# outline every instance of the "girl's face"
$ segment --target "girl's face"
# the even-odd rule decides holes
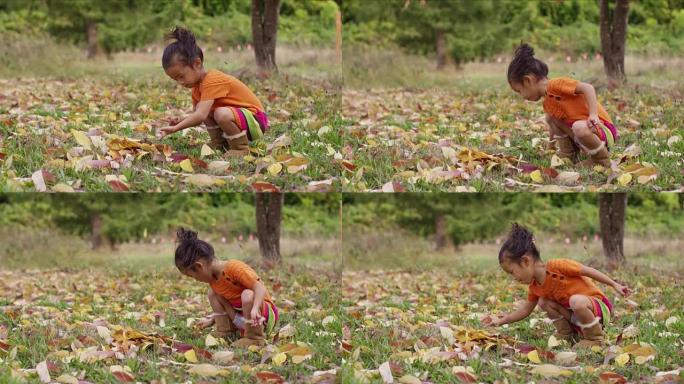
[[[504,257],[503,261],[501,264],[502,269],[511,276],[517,281],[524,284],[529,284],[533,281],[534,277],[534,260],[531,255],[523,255],[519,262],[512,261],[509,257]]]
[[[522,80],[522,83],[514,82],[509,82],[509,84],[514,91],[522,96],[525,100],[534,101],[538,101],[544,96],[545,92],[545,88],[542,83],[540,79],[533,75],[525,75]]]
[[[173,60],[172,65],[165,69],[167,75],[179,84],[187,88],[193,88],[199,85],[202,77],[202,63],[199,58],[195,58],[195,60],[189,65],[178,59]]]
[[[181,273],[194,279],[198,281],[206,283],[210,283],[215,280],[213,275],[211,271],[211,263],[204,260],[201,260],[196,262],[189,267],[182,271]]]

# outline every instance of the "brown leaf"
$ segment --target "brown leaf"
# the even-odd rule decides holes
[[[259,384],[281,384],[285,382],[283,377],[275,373],[268,371],[260,371],[255,374]]]
[[[279,188],[276,186],[270,183],[266,182],[256,182],[251,185],[253,191],[256,192],[280,192]]]
[[[129,187],[126,184],[119,180],[111,180],[107,182],[110,187],[111,187],[114,192],[125,192],[129,191]]]

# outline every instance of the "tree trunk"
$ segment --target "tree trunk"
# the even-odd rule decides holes
[[[439,251],[447,247],[452,246],[452,242],[447,232],[446,218],[444,214],[440,213],[435,216],[435,249]]]
[[[284,197],[283,193],[257,193],[255,196],[257,234],[262,261],[265,268],[269,269],[277,265],[281,262],[280,245],[280,235],[282,212]]]
[[[93,212],[90,217],[91,227],[91,248],[96,249],[100,248],[103,242],[102,229],[102,221],[101,216],[98,212]]]
[[[616,0],[615,6],[611,13],[609,2],[611,0],[600,0],[600,28],[601,46],[603,55],[604,69],[611,87],[618,86],[626,82],[624,63],[626,41],[629,7],[629,0]]]
[[[445,68],[447,64],[446,41],[446,33],[442,30],[435,30],[436,43],[437,63],[437,69],[441,70]]]
[[[607,259],[609,269],[616,269],[625,264],[625,259],[623,245],[625,218],[627,203],[627,193],[601,193],[599,196],[599,212],[600,230],[602,239],[604,254]]]
[[[259,72],[264,75],[269,75],[273,72],[277,72],[276,60],[275,56],[276,48],[276,42],[278,27],[278,21],[280,5],[280,0],[252,0],[252,25],[253,43],[255,55]]]
[[[99,54],[99,46],[97,36],[97,22],[89,20],[86,23],[87,47],[86,55],[88,59],[92,59]]]

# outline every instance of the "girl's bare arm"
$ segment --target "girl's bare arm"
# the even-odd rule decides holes
[[[631,289],[618,283],[608,276],[602,272],[590,267],[582,266],[580,273],[581,275],[589,277],[597,281],[610,286],[622,295],[626,297],[631,293]]]

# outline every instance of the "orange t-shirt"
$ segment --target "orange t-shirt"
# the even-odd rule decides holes
[[[543,106],[546,113],[559,120],[568,121],[586,120],[589,116],[589,108],[584,94],[576,94],[575,91],[579,81],[568,77],[559,77],[561,78],[550,79],[547,84],[546,95],[544,99]],[[599,102],[598,109],[598,117],[612,124],[612,120]]]
[[[243,107],[248,109],[253,113],[259,111],[264,112],[264,107],[254,93],[243,83],[238,79],[234,77],[217,70],[208,70],[204,78],[198,86],[192,89],[192,101],[194,107],[199,101],[214,100],[211,110],[212,111],[220,107]]]
[[[254,270],[247,264],[238,260],[232,259],[227,262],[224,268],[222,275],[218,280],[209,284],[215,293],[230,301],[240,300],[242,292],[246,289],[254,290],[254,286],[256,282],[261,282],[261,280]],[[267,290],[264,300],[272,303],[272,299]]]
[[[546,277],[543,284],[539,285],[536,280],[529,284],[528,293],[528,301],[536,301],[539,297],[557,302],[568,308],[570,297],[575,294],[580,294],[592,297],[604,297],[603,292],[593,283],[591,279],[580,274],[582,264],[570,259],[553,259],[546,262]]]

